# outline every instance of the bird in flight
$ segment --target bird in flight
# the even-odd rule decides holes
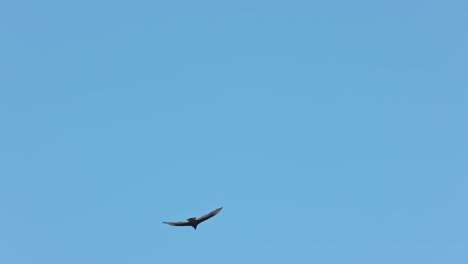
[[[194,217],[188,218],[187,221],[183,222],[164,222],[162,223],[167,224],[173,226],[192,226],[195,230],[199,224],[218,214],[222,209],[224,207],[220,207],[209,213],[198,218]]]

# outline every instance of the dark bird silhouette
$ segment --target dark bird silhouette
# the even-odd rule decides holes
[[[173,226],[192,226],[195,230],[199,224],[218,214],[221,210],[224,207],[221,207],[209,213],[198,218],[195,217],[189,218],[184,222],[164,222],[162,223],[167,224]]]

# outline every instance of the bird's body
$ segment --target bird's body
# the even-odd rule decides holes
[[[207,220],[212,217],[216,215],[220,212],[223,207],[221,207],[199,218],[194,217],[188,218],[186,222],[164,222],[162,223],[167,224],[173,226],[191,226],[195,229],[196,229],[198,225],[202,222]]]

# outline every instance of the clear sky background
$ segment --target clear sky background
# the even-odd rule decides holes
[[[468,15],[467,1],[57,1],[5,1],[0,2],[0,264],[197,263],[256,263],[457,264],[468,263]],[[176,221],[201,215],[223,205],[222,213],[197,228],[164,226],[161,221]]]

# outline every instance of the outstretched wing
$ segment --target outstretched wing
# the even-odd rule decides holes
[[[196,219],[197,222],[200,223],[207,220],[212,217],[216,215],[221,211],[223,207],[222,207],[220,208],[219,208],[207,214]]]
[[[164,222],[162,223],[167,224],[173,226],[190,226],[189,222]]]

